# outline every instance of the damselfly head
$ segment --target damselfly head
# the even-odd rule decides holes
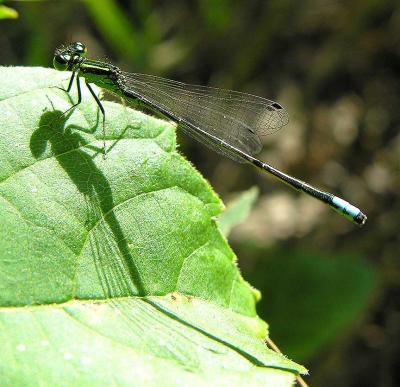
[[[57,49],[56,49],[53,60],[53,65],[55,69],[60,71],[71,70],[73,69],[74,65],[81,63],[84,57],[86,56],[87,52],[86,46],[82,43],[78,42],[74,42],[67,46],[63,46]]]

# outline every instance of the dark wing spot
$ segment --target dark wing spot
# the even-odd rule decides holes
[[[277,109],[283,109],[282,106],[275,102],[274,102],[270,105],[273,107]]]

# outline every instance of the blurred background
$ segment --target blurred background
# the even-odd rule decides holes
[[[260,158],[293,175],[340,196],[362,209],[369,216],[366,226],[361,230],[318,202],[295,192],[254,168],[225,159],[182,135],[178,135],[180,150],[198,168],[227,205],[241,193],[256,185],[259,191],[249,215],[229,236],[229,241],[239,258],[239,265],[245,278],[264,294],[257,311],[270,325],[271,337],[286,355],[309,368],[311,375],[305,379],[313,386],[399,386],[400,330],[399,199],[400,183],[400,5],[398,1],[375,0],[353,1],[307,0],[300,2],[286,0],[256,1],[201,0],[197,1],[105,0],[0,1],[0,48],[2,65],[51,66],[54,48],[63,43],[80,40],[89,47],[89,57],[108,60],[129,71],[150,73],[186,82],[240,90],[273,99],[285,106],[290,115],[290,123],[278,133],[263,138],[264,146]]]

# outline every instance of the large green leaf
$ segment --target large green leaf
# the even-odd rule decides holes
[[[105,102],[108,157],[102,158],[102,125],[97,107],[86,91],[78,108],[63,114],[71,105],[71,98],[63,91],[53,87],[67,80],[69,74],[38,68],[0,68],[0,347],[0,373],[3,385],[201,385],[211,382],[215,385],[290,385],[298,372],[305,372],[304,368],[265,347],[262,339],[267,335],[267,325],[256,316],[255,305],[260,295],[243,280],[236,266],[236,258],[218,229],[214,218],[224,206],[202,177],[175,149],[175,125],[111,102]]]

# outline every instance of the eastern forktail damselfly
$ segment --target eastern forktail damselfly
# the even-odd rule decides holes
[[[70,92],[75,78],[78,94],[78,101],[72,108],[80,104],[82,99],[80,84],[80,77],[84,77],[86,85],[98,105],[103,116],[103,139],[105,143],[105,109],[90,84],[94,84],[112,92],[128,100],[138,100],[175,122],[187,134],[216,151],[238,162],[250,163],[256,167],[274,176],[294,189],[301,191],[327,204],[336,211],[354,223],[361,226],[366,223],[367,217],[360,210],[346,201],[330,193],[318,189],[296,178],[289,175],[254,157],[262,148],[260,135],[273,133],[288,123],[288,115],[284,108],[276,102],[260,97],[235,91],[187,84],[150,75],[124,72],[112,64],[86,58],[87,51],[85,45],[80,42],[76,42],[56,50],[53,61],[54,67],[59,71],[71,70],[72,74],[66,91]],[[106,148],[104,142],[104,153]]]

